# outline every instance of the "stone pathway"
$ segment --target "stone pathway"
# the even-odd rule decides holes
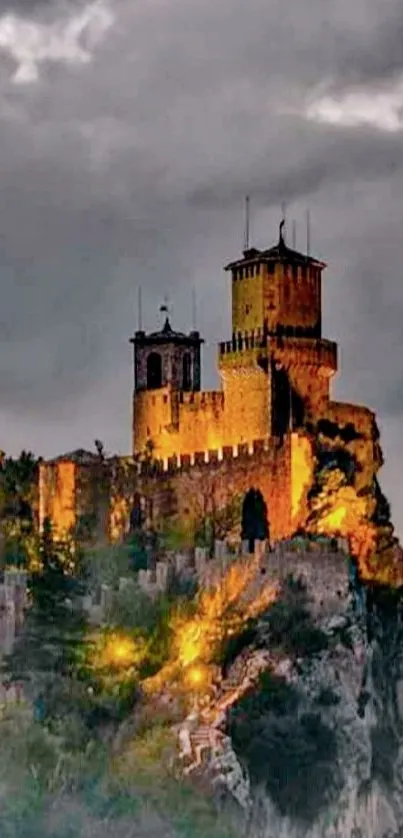
[[[221,683],[218,696],[202,711],[190,713],[177,729],[179,749],[179,757],[183,765],[182,771],[185,776],[198,771],[210,776],[213,787],[224,787],[238,802],[242,808],[247,809],[251,803],[249,778],[243,770],[232,748],[231,740],[224,732],[228,709],[252,687],[256,684],[261,673],[269,669],[280,674],[272,655],[266,650],[259,650],[252,652],[246,650],[237,660],[231,669],[227,678]],[[291,664],[286,661],[281,661],[281,675],[289,671]]]

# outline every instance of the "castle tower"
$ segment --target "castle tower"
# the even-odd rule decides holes
[[[147,442],[151,440],[156,446],[160,455],[164,455],[163,434],[174,430],[178,424],[178,410],[180,394],[200,391],[201,381],[201,346],[203,342],[198,331],[191,331],[188,335],[173,330],[167,316],[163,328],[159,331],[147,334],[143,331],[137,331],[130,341],[134,347],[134,380],[132,442],[133,454],[143,451]]]
[[[279,243],[267,250],[260,251],[253,248],[244,251],[242,258],[227,265],[224,270],[232,272],[232,331],[235,335],[263,331],[270,335],[284,335],[321,338],[322,325],[322,272],[327,267],[325,263],[291,249],[286,246],[282,231],[284,221],[280,225]]]
[[[322,338],[322,274],[325,263],[287,247],[282,232],[282,221],[278,244],[267,250],[248,249],[243,252],[242,258],[224,267],[232,276],[232,341],[219,345],[219,366],[224,388],[226,411],[226,435],[235,443],[236,434],[242,436],[242,441],[273,436],[283,437],[288,430],[298,428],[308,416],[313,416],[324,408],[329,399],[329,382],[337,369],[337,345]]]

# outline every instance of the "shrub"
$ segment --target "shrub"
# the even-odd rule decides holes
[[[259,693],[240,704],[232,715],[230,728],[234,749],[241,761],[245,764],[254,783],[263,783],[272,800],[282,816],[287,816],[312,824],[321,809],[334,799],[340,788],[340,780],[337,765],[337,746],[335,733],[321,721],[320,715],[305,714],[298,717],[295,712],[299,698],[284,684],[278,684],[278,692],[260,688]]]
[[[315,655],[328,647],[329,643],[327,635],[313,623],[308,607],[306,590],[303,584],[297,580],[290,578],[285,584],[281,596],[261,619],[258,626],[258,635],[260,639],[271,646],[276,646],[282,649],[285,653],[298,657]]]

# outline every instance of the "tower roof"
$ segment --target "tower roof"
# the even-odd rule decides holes
[[[288,247],[285,242],[282,233],[283,221],[280,227],[280,231],[279,240],[277,244],[267,249],[261,250],[253,248],[243,251],[243,257],[226,265],[224,269],[227,271],[231,269],[255,262],[288,262],[292,264],[309,264],[318,268],[323,269],[327,267],[326,263]]]
[[[136,331],[134,338],[129,339],[131,343],[140,344],[170,343],[179,344],[200,344],[204,342],[198,331],[192,331],[188,334],[181,332],[172,329],[168,316],[167,316],[164,324],[161,330],[147,334],[142,331]]]

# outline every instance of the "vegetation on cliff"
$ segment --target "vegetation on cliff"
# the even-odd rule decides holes
[[[360,435],[351,424],[341,428],[335,423],[322,419],[315,427],[310,427],[315,461],[314,480],[308,494],[309,512],[306,523],[306,530],[311,533],[343,536],[347,538],[353,555],[358,562],[360,576],[369,583],[399,587],[403,586],[403,554],[390,519],[390,507],[381,490],[376,474],[366,468],[365,454],[366,450]],[[377,431],[375,427],[373,445],[376,444]]]

